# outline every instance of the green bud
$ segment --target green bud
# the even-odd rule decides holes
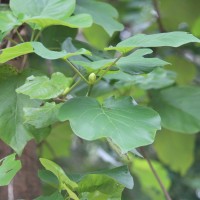
[[[88,78],[89,83],[93,85],[96,81],[96,77],[95,73],[91,73]]]

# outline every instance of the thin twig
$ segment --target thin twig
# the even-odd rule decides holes
[[[99,82],[103,77],[111,68],[112,67],[116,64],[119,59],[125,55],[121,54],[120,56],[116,58],[114,62],[110,64],[100,76],[96,81],[95,84]]]
[[[40,30],[35,37],[34,41],[37,41],[40,36],[41,32]]]
[[[65,62],[69,64],[69,66],[82,78],[88,85],[89,83],[87,79],[86,79],[76,67],[76,66],[72,64],[74,63],[71,63],[68,59],[64,59]]]
[[[24,40],[21,35],[16,28],[16,33],[19,38],[21,42],[24,42]]]
[[[154,8],[157,14],[157,22],[159,29],[161,33],[166,32],[164,27],[162,23],[160,11],[159,9],[157,0],[152,0],[153,2]]]
[[[94,85],[92,84],[90,84],[86,95],[87,97],[90,96]]]
[[[159,176],[153,166],[150,160],[146,154],[143,147],[140,147],[141,152],[143,156],[146,160],[151,170],[159,184],[165,196],[166,200],[172,200],[168,192],[162,182]]]

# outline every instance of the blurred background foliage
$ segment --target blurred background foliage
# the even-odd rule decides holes
[[[119,21],[124,24],[125,29],[120,32],[116,32],[112,35],[108,26],[105,30],[98,24],[105,23],[109,23],[100,21],[89,28],[79,31],[65,27],[49,27],[44,30],[41,39],[45,46],[50,48],[59,49],[62,43],[69,48],[78,48],[86,45],[79,42],[73,42],[68,37],[86,42],[96,48],[95,55],[98,61],[98,55],[102,54],[105,58],[109,58],[109,53],[104,53],[101,51],[105,46],[114,45],[127,38],[138,33],[143,33],[150,34],[162,32],[177,31],[185,31],[193,33],[195,36],[200,37],[200,0],[103,0],[113,5],[117,10],[119,14]],[[176,127],[180,122],[176,118],[170,119],[163,113],[166,122],[163,129],[158,133],[154,144],[146,148],[146,153],[151,159],[153,164],[163,183],[171,195],[172,199],[183,200],[196,200],[200,199],[200,138],[199,134],[193,134],[185,128],[185,130],[172,130],[171,125]],[[145,105],[150,105],[159,110],[159,102],[162,102],[162,96],[158,98],[157,94],[169,85],[188,87],[188,85],[194,85],[198,86],[200,83],[200,49],[198,45],[190,44],[176,49],[166,48],[153,49],[155,55],[172,64],[163,68],[166,70],[159,69],[145,76],[141,76],[141,80],[136,80],[137,84],[133,84],[122,79],[119,83],[108,84],[106,81],[99,84],[92,94],[100,100],[102,100],[111,95],[119,96],[124,95],[130,95],[139,103]],[[70,173],[94,171],[121,165],[123,161],[115,154],[103,140],[92,142],[83,141],[72,134],[69,124],[61,124],[57,123],[53,127],[50,135],[42,143],[38,145],[38,156],[53,159]],[[146,161],[138,156],[132,156],[133,164],[130,169],[134,179],[134,186],[133,190],[127,189],[123,192],[123,200],[137,199],[142,200],[163,200],[164,196]],[[30,63],[36,68],[43,66],[43,72],[50,73],[57,71],[61,71],[68,75],[72,72],[60,61],[53,61],[46,63],[41,59],[32,54]],[[85,93],[86,87],[83,83],[75,92],[80,94]],[[168,95],[168,99],[173,98],[174,92],[166,91],[161,95]],[[53,189],[44,185],[44,194],[50,194]],[[119,30],[122,28],[117,24],[108,24],[115,26]],[[179,113],[179,117],[184,117],[183,113]],[[81,0],[77,0],[78,5],[81,5]],[[183,98],[189,94],[181,94]],[[68,134],[63,134],[66,130],[66,125]],[[193,104],[192,96],[191,98],[191,104]],[[87,49],[91,48],[87,45]],[[124,79],[128,79],[127,75]]]

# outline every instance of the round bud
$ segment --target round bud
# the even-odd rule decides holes
[[[94,84],[96,81],[96,77],[95,73],[91,73],[88,78],[88,80],[90,84]]]

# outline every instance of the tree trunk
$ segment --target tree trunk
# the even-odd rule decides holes
[[[22,162],[22,168],[19,173],[15,176],[13,183],[14,199],[19,199],[32,200],[40,195],[41,191],[41,185],[37,174],[39,165],[38,160],[36,153],[36,143],[32,140],[26,146],[20,159]]]

